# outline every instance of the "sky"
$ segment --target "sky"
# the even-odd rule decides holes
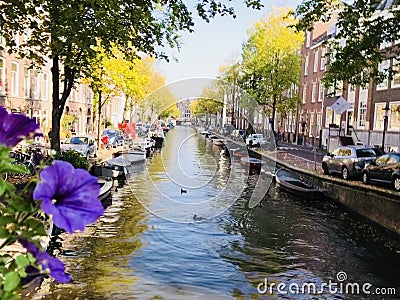
[[[165,51],[171,58],[169,63],[164,61],[158,62],[158,71],[165,76],[167,84],[187,79],[200,78],[215,78],[218,74],[219,67],[225,65],[229,65],[233,62],[237,61],[240,57],[242,46],[247,37],[247,32],[254,22],[269,15],[273,6],[289,6],[294,8],[302,1],[298,0],[262,0],[264,7],[260,11],[247,8],[243,2],[236,0],[235,10],[237,15],[235,20],[231,16],[217,17],[213,19],[208,23],[198,18],[195,19],[194,33],[182,33],[181,47],[179,51],[169,49]]]

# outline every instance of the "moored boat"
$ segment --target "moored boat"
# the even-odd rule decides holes
[[[114,158],[122,156],[123,157],[128,161],[131,163],[137,163],[144,162],[146,158],[146,152],[141,150],[142,149],[137,149],[135,150],[127,150],[115,152],[113,155]]]
[[[217,146],[223,146],[225,141],[222,139],[213,139],[213,144]]]
[[[314,196],[318,195],[322,193],[322,189],[314,185],[303,178],[287,170],[283,169],[279,169],[275,174],[275,179],[278,185],[288,191],[296,194],[297,195],[308,194],[306,195]]]
[[[241,162],[242,164],[247,166],[252,169],[261,169],[262,165],[266,163],[265,162],[259,159],[247,156],[248,157],[243,157],[241,158]]]

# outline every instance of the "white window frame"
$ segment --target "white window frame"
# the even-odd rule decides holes
[[[374,130],[381,131],[383,131],[384,119],[383,120],[384,115],[384,111],[383,108],[385,108],[386,104],[387,103],[381,102],[379,103],[375,103],[374,118],[374,122],[373,126]]]
[[[400,123],[399,126],[392,126],[392,120],[395,119],[396,119],[399,124],[400,122],[400,101],[394,101],[396,102],[391,102],[389,108],[390,106],[390,110],[388,116],[388,129],[393,130],[399,131],[400,129]]]
[[[31,92],[30,85],[31,79],[30,75],[30,71],[28,67],[29,66],[24,66],[24,79],[23,83],[24,95],[25,98],[32,98],[30,97]]]
[[[36,73],[32,80],[34,81],[34,84],[32,88],[32,98],[37,99],[41,98],[40,97],[40,73],[36,72],[34,73]]]
[[[316,123],[317,128],[316,129],[316,137],[318,138],[320,137],[320,133],[322,122],[322,114],[321,112],[317,112],[316,114],[317,118]]]
[[[360,101],[358,105],[358,119],[357,128],[361,128],[361,129],[365,128],[366,124],[367,106],[367,101]]]
[[[44,91],[43,96],[43,100],[48,100],[49,98],[49,74],[50,73],[47,72],[43,73],[43,85]]]
[[[306,48],[309,48],[311,44],[311,33],[308,29],[306,32]]]
[[[317,82],[312,82],[312,88],[311,103],[315,103],[316,102],[317,92]]]
[[[323,82],[320,81],[319,83],[318,96],[318,102],[323,102],[323,101],[325,94],[325,88]]]
[[[303,86],[302,101],[303,104],[306,104],[307,88],[307,84],[304,84]]]
[[[390,67],[390,60],[388,59],[389,60],[384,60],[383,62],[379,64],[378,69],[379,71],[387,74]],[[379,90],[383,90],[388,89],[388,78],[385,78],[382,82],[382,83],[377,84],[376,89]]]
[[[315,128],[314,119],[314,112],[311,112],[309,116],[309,129],[308,136],[310,137],[314,136],[314,126]]]
[[[327,49],[326,47],[322,47],[321,53],[321,57],[320,70],[323,71],[325,70],[326,64],[326,57]]]
[[[318,70],[319,54],[319,49],[316,49],[314,53],[313,71],[315,74]]]
[[[391,88],[399,88],[400,86],[400,59],[394,58],[393,57],[392,67],[397,73],[393,75],[393,78],[391,82]]]
[[[12,61],[11,64],[11,96],[17,97],[19,93],[19,63],[14,61]],[[16,68],[16,70],[14,72],[13,67],[14,65]]]
[[[6,60],[2,57],[0,57],[1,66],[0,67],[0,95],[5,95],[6,93]]]
[[[307,54],[305,58],[304,71],[304,75],[306,76],[308,75],[309,61],[309,55]]]

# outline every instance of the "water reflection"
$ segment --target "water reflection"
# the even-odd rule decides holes
[[[192,149],[183,147],[187,156],[183,168],[186,175],[200,177],[207,172],[214,174],[212,180],[201,189],[189,190],[187,194],[180,194],[177,183],[171,180],[165,173],[165,168],[171,167],[175,159],[173,151],[166,146],[162,153],[156,154],[147,164],[147,169],[138,170],[130,180],[131,186],[126,185],[113,195],[113,203],[99,221],[84,232],[75,234],[71,237],[63,235],[63,246],[60,255],[74,279],[73,283],[65,285],[46,284],[35,298],[50,299],[263,299],[272,297],[258,294],[257,287],[266,277],[269,282],[298,283],[313,282],[317,284],[336,279],[336,274],[340,271],[347,272],[349,282],[369,282],[376,287],[400,287],[400,241],[325,199],[314,202],[294,197],[273,186],[260,205],[249,210],[249,199],[260,174],[249,174],[236,160],[231,161],[222,155],[220,149],[199,135],[190,141]],[[227,184],[229,174],[234,167],[238,181],[245,188],[239,199],[214,218],[197,222],[193,221],[194,210],[180,211],[181,216],[185,213],[186,223],[172,222],[157,216],[175,213],[173,207],[165,206],[153,187],[182,203],[203,203],[206,211],[220,209],[221,201],[201,202],[203,198],[215,197]],[[168,133],[168,141],[180,140],[191,129],[177,128]],[[332,299],[344,298],[355,299],[354,295],[331,295],[326,292],[321,297]],[[313,298],[306,295],[283,296],[283,298]],[[222,195],[227,203],[232,200],[228,191]],[[200,165],[192,158],[206,155]],[[141,197],[140,201],[134,196],[139,190]],[[149,174],[155,182],[148,183]]]

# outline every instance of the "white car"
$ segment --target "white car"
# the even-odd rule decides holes
[[[80,153],[85,157],[88,159],[90,156],[97,157],[98,153],[98,151],[96,143],[93,137],[87,136],[73,136],[73,137],[66,141],[61,145],[61,149],[64,150],[69,150],[71,149],[76,151]]]
[[[259,147],[262,145],[266,144],[267,142],[263,135],[264,134],[252,134],[248,136],[245,141],[247,146],[251,147],[255,146]]]

